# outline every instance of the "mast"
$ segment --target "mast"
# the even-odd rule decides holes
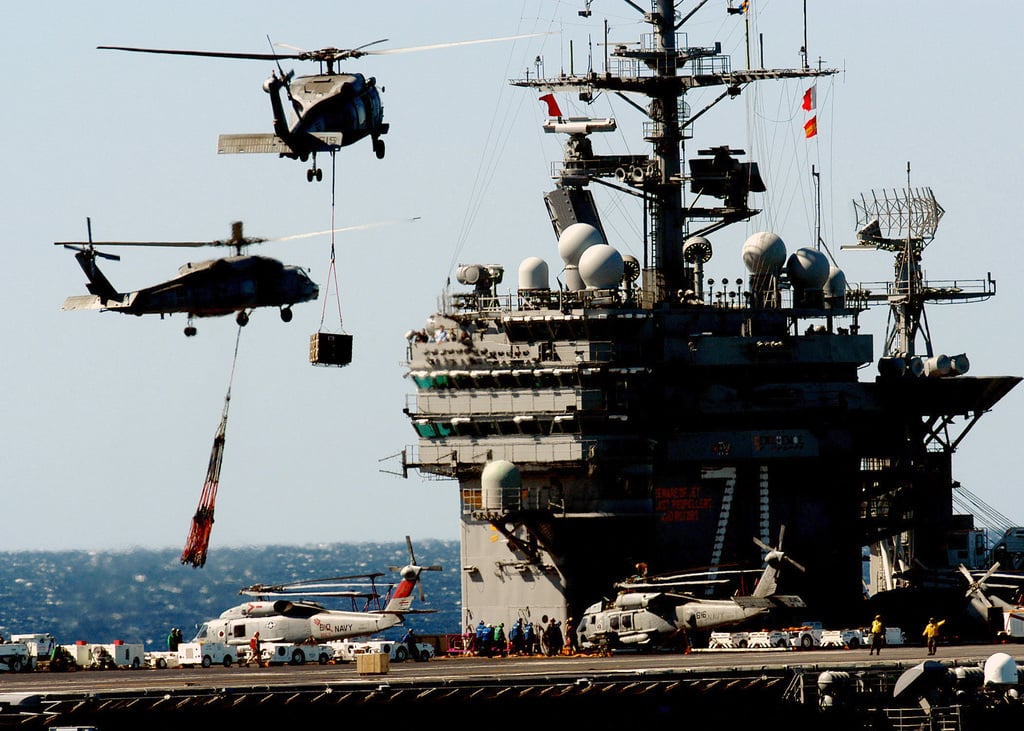
[[[676,77],[677,54],[674,21],[674,0],[658,0],[657,14],[653,21],[656,48],[662,53],[656,59],[655,71],[661,82],[656,85],[649,111],[654,125],[652,140],[657,183],[647,192],[651,208],[653,265],[660,275],[662,286],[656,288],[662,293],[672,293],[685,288],[682,245],[683,237],[682,195],[680,182],[681,162],[681,129],[678,114],[679,87],[670,81]]]
[[[648,117],[643,136],[653,146],[649,155],[594,155],[585,137],[591,130],[565,130],[571,137],[561,171],[555,177],[560,190],[587,196],[586,185],[598,178],[612,179],[607,185],[644,199],[646,238],[640,306],[647,308],[677,300],[688,289],[700,291],[696,263],[684,253],[684,241],[748,219],[761,212],[748,205],[748,193],[766,191],[756,163],[737,160],[745,151],[724,145],[698,150],[684,171],[683,145],[692,124],[724,99],[737,97],[746,85],[761,80],[812,77],[837,73],[830,69],[750,69],[733,71],[728,55],[723,55],[720,42],[708,47],[677,46],[677,32],[707,1],[702,2],[676,23],[674,0],[652,0],[649,13],[630,0],[626,0],[653,28],[638,45],[612,41],[604,45],[613,65],[606,63],[605,72],[544,78],[539,75],[510,81],[511,85],[531,87],[547,92],[575,91],[584,103],[592,102],[598,90],[612,91]],[[725,87],[719,95],[693,114],[682,101],[689,90],[709,86]],[[625,95],[645,96],[650,100],[644,108]],[[694,197],[684,205],[683,184]],[[547,131],[559,131],[556,125],[547,125]],[[691,221],[700,225],[691,229]]]

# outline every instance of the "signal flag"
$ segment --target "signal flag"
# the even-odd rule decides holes
[[[548,109],[548,113],[550,117],[562,118],[562,114],[553,94],[549,93],[538,98],[542,101],[546,102]]]
[[[817,132],[816,115],[808,120],[804,125],[805,135],[806,138],[810,138],[816,136]]]
[[[816,109],[816,86],[812,86],[806,90],[803,97],[802,108],[806,111],[810,111]]]

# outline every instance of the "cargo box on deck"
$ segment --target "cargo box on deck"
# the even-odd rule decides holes
[[[336,366],[344,366],[350,364],[352,357],[352,336],[348,334],[342,334],[318,332],[310,336],[310,361],[313,365]]]
[[[356,669],[358,674],[385,674],[389,672],[390,659],[388,654],[381,652],[369,652],[356,655]]]

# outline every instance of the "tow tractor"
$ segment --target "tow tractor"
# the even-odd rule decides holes
[[[34,669],[36,661],[35,653],[30,651],[28,645],[23,642],[8,642],[6,643],[0,643],[0,670],[4,670],[10,672],[15,672],[29,671]]]
[[[335,657],[335,648],[329,644],[304,644],[269,642],[263,642],[261,649],[263,662],[273,665],[287,664],[296,666],[305,664],[309,662],[316,662],[321,665],[325,665]]]

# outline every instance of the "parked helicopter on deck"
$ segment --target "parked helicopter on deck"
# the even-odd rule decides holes
[[[251,310],[261,307],[279,307],[282,321],[289,322],[293,314],[291,308],[294,304],[315,300],[320,290],[304,269],[268,257],[241,254],[247,246],[269,240],[242,236],[242,222],[233,222],[231,239],[203,242],[92,242],[91,221],[87,219],[88,242],[54,242],[76,251],[75,257],[88,278],[87,289],[91,294],[67,297],[62,310],[106,310],[135,315],[185,313],[188,319],[184,331],[186,336],[194,336],[197,331],[193,323],[194,317],[212,317],[236,313],[236,321],[241,326],[247,325]],[[221,258],[183,264],[174,278],[136,291],[119,292],[99,269],[96,258],[119,260],[119,256],[97,250],[95,246],[163,246],[178,247],[229,246],[235,248],[237,255]]]
[[[416,561],[408,535],[406,539],[410,562],[404,567],[389,567],[394,571],[400,571],[401,581],[388,595],[383,608],[379,607],[374,580],[383,574],[376,573],[310,580],[276,585],[255,585],[242,589],[240,593],[258,598],[223,611],[217,619],[209,620],[200,626],[195,641],[211,640],[231,645],[246,645],[254,632],[259,632],[262,641],[302,643],[311,640],[322,642],[372,635],[402,623],[406,614],[425,611],[412,609],[414,590],[418,588],[421,602],[425,598],[419,574],[424,571],[441,571],[442,566],[420,566]],[[300,597],[325,596],[351,598],[353,610],[328,609],[319,603]],[[356,579],[370,580],[370,591],[358,591],[338,587],[338,583]],[[360,599],[367,601],[363,609],[354,609]]]
[[[725,599],[706,599],[687,592],[672,590],[672,582],[663,578],[638,576],[615,585],[622,590],[613,600],[595,603],[585,610],[578,630],[581,643],[584,647],[597,646],[606,649],[629,647],[645,649],[672,644],[688,644],[687,632],[712,630],[723,626],[736,625],[777,608],[801,608],[806,605],[800,596],[777,594],[777,581],[784,564],[803,572],[805,568],[781,551],[785,526],[781,527],[777,547],[771,547],[755,537],[754,542],[766,552],[764,570],[751,596],[735,596]]]
[[[392,54],[526,38],[539,34],[528,34],[499,38],[453,42],[405,48],[366,50],[370,46],[388,41],[384,38],[352,49],[325,48],[316,50],[295,49],[292,53],[252,53],[161,49],[102,45],[99,49],[161,54],[273,61],[278,67],[263,84],[263,90],[269,94],[273,113],[273,133],[221,134],[218,141],[218,153],[276,153],[280,156],[306,161],[312,158],[312,165],[307,171],[307,181],[322,180],[322,171],[316,164],[317,152],[334,152],[370,136],[376,158],[383,159],[386,148],[382,137],[391,127],[383,118],[383,107],[375,78],[358,73],[338,73],[334,67],[339,62],[368,55]],[[285,72],[279,61],[287,59],[319,62],[321,71],[317,75],[294,77],[294,71]],[[292,122],[288,121],[282,91],[289,102],[292,112]]]

